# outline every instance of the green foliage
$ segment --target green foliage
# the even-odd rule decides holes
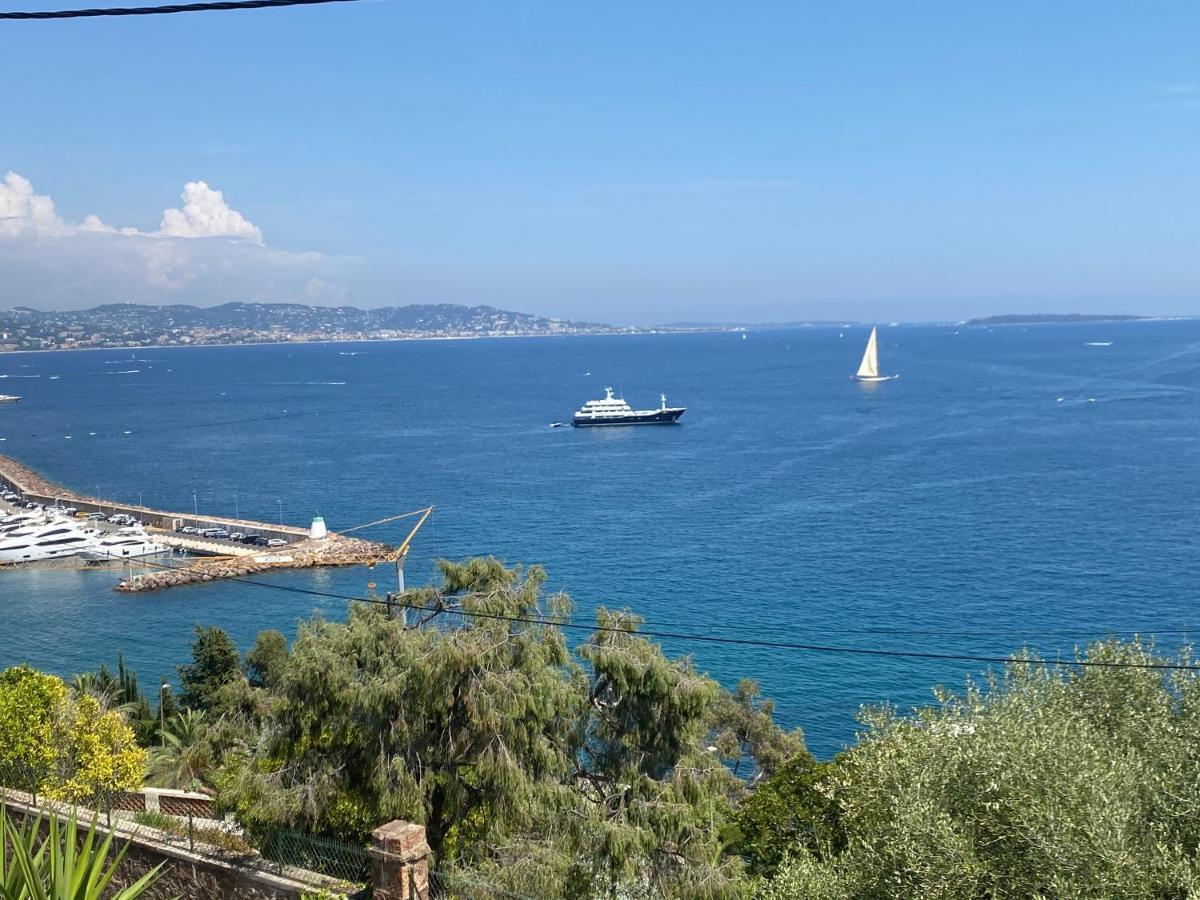
[[[56,712],[67,696],[67,689],[61,679],[38,672],[26,666],[17,666],[0,672],[0,785],[17,787],[38,793],[53,782],[58,755],[54,742]]]
[[[844,848],[806,849],[802,840],[775,878],[758,886],[761,898],[803,897],[852,898],[898,897],[963,898],[1187,898],[1200,893],[1200,684],[1195,672],[1166,673],[1149,669],[1048,667],[1019,661],[958,696],[942,694],[938,705],[904,718],[885,708],[866,715],[867,734],[824,773],[818,788],[835,806],[845,837]],[[1090,646],[1087,660],[1142,664],[1165,662],[1144,644],[1111,642]]]
[[[540,774],[563,768],[562,751],[573,712],[566,644],[557,630],[486,620],[455,630],[411,629],[375,607],[354,607],[346,624],[315,622],[301,628],[278,686],[265,744],[236,786],[237,807],[246,825],[292,824],[351,840],[363,840],[373,827],[400,816],[425,822],[431,845],[439,852],[457,833],[488,833],[521,816],[517,803],[538,793]],[[447,581],[468,607],[515,615],[539,614],[538,593],[544,576],[538,569],[519,575],[492,561],[477,560],[469,566],[447,568]]]
[[[259,839],[281,826],[362,843],[374,827],[396,818],[424,823],[440,871],[464,873],[529,896],[738,896],[739,860],[726,854],[720,835],[748,787],[735,768],[754,778],[804,750],[800,736],[780,734],[752,684],[730,697],[686,660],[670,660],[636,632],[638,620],[626,613],[599,612],[600,629],[573,657],[559,624],[571,612],[568,597],[543,597],[544,571],[511,569],[490,558],[442,564],[443,586],[411,592],[405,599],[432,611],[405,619],[374,606],[355,606],[344,624],[316,621],[302,626],[289,655],[274,658],[257,707],[262,736],[227,756],[218,776],[218,798]]]
[[[214,759],[213,750],[207,739],[206,713],[199,710],[186,710],[170,720],[162,734],[162,745],[150,751],[150,763],[148,771],[148,782],[159,787],[182,789],[193,789],[206,781],[213,767]]]
[[[106,709],[92,692],[71,694],[62,680],[21,666],[0,672],[0,782],[56,798],[77,802],[87,800],[99,793],[140,787],[145,764],[145,752],[137,746],[135,736],[118,711]]]
[[[180,701],[186,708],[206,710],[218,705],[219,693],[224,686],[242,678],[241,660],[235,644],[225,631],[215,626],[205,627],[197,625],[195,629],[196,637],[191,650],[192,662],[178,667],[182,689]]]
[[[104,711],[115,710],[119,711],[133,730],[139,745],[148,746],[158,739],[159,720],[148,699],[139,686],[136,673],[125,665],[122,654],[118,654],[115,674],[103,663],[97,671],[77,675],[70,684],[71,691],[78,696],[86,695],[94,697]]]
[[[121,790],[135,790],[141,786],[146,762],[146,751],[138,746],[133,732],[118,712],[104,710],[93,696],[79,696],[57,708],[52,739],[57,752],[57,770],[54,782],[44,787],[44,792],[50,797],[77,803],[86,802],[100,794]]]
[[[288,652],[286,638],[282,633],[276,630],[266,630],[259,633],[253,647],[246,655],[245,670],[250,686],[260,688],[269,688],[274,687],[285,670],[288,659]]]
[[[146,894],[158,878],[161,866],[147,873],[126,888],[116,890],[109,887],[126,850],[125,846],[117,852],[110,863],[113,839],[110,833],[97,842],[98,831],[95,820],[81,833],[74,813],[63,826],[56,814],[28,817],[18,825],[10,819],[6,807],[0,807],[0,900],[133,900]]]
[[[249,854],[254,850],[239,834],[212,827],[197,827],[180,818],[154,811],[144,811],[134,814],[133,821],[137,824],[160,830],[179,837],[191,837],[194,841],[210,844],[235,853]]]
[[[837,809],[825,793],[824,781],[836,768],[836,764],[820,763],[807,754],[797,754],[768,779],[760,783],[739,808],[732,837],[733,848],[747,860],[749,871],[756,875],[773,875],[787,854],[797,854],[800,850],[828,855],[843,850],[845,841]]]

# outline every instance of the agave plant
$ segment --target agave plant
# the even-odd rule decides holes
[[[63,825],[57,815],[26,817],[19,825],[10,821],[6,807],[0,806],[0,900],[99,900],[102,896],[112,900],[133,900],[144,895],[159,876],[161,864],[124,889],[109,894],[109,885],[128,847],[122,847],[109,862],[113,839],[111,832],[98,841],[96,821],[81,830],[74,812]]]

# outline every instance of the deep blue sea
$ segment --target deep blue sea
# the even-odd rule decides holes
[[[630,606],[666,630],[814,644],[1002,656],[1027,644],[1050,656],[1112,631],[1153,631],[1171,649],[1200,621],[1200,321],[1022,327],[904,326],[880,328],[881,367],[903,377],[871,388],[852,382],[868,329],[813,328],[730,333],[99,351],[0,355],[0,391],[23,395],[20,405],[0,407],[0,450],[79,490],[169,508],[206,512],[306,524],[318,511],[335,530],[430,504],[437,510],[414,544],[407,570],[410,585],[433,576],[433,558],[492,553],[510,563],[541,563],[578,604],[581,622],[596,605]],[[118,571],[32,570],[0,572],[0,666],[22,661],[68,675],[124,655],[150,685],[186,658],[193,623],[220,624],[245,648],[263,627],[291,631],[302,617],[343,617],[345,603],[226,582],[129,597],[112,591]],[[783,723],[802,726],[815,753],[828,756],[852,739],[859,706],[887,701],[903,706],[928,702],[935,684],[958,686],[984,664],[761,649],[671,641],[664,645],[728,684],[751,676],[776,700]],[[689,410],[677,428],[551,430],[610,383],[636,406],[657,405],[659,391]],[[269,575],[281,583],[360,596],[377,573],[350,569]],[[366,535],[395,542],[404,533],[399,523]]]

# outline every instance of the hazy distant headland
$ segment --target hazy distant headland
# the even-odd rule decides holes
[[[1146,320],[1153,317],[1115,314],[1006,314],[970,319],[963,324],[972,325],[1056,324],[1100,322],[1112,322]]]
[[[109,304],[83,310],[45,311],[24,307],[0,311],[0,351],[281,343],[321,341],[380,340],[616,333],[635,330],[602,324],[561,320],[483,306],[441,304],[362,309],[348,306],[320,307],[301,304],[232,302],[213,307],[182,305],[158,306],[127,303]]]

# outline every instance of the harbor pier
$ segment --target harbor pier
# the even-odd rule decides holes
[[[399,567],[408,548],[408,540],[399,548],[337,533],[315,535],[310,529],[245,519],[174,512],[87,496],[48,481],[39,473],[11,457],[0,455],[0,485],[33,503],[74,507],[78,513],[126,514],[141,523],[155,540],[172,548],[200,555],[200,559],[178,560],[160,564],[145,562],[147,571],[125,578],[113,588],[118,591],[132,593],[253,575],[272,570],[374,564],[393,561]],[[204,529],[220,528],[232,533],[259,535],[268,540],[284,542],[270,548],[180,532],[185,527]]]

